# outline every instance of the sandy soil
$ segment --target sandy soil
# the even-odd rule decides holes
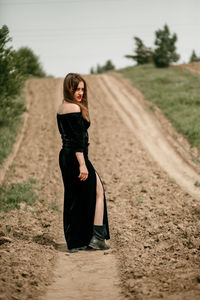
[[[179,66],[180,70],[182,68],[195,73],[199,75],[200,75],[200,62],[191,62],[193,63],[184,64],[180,64]]]
[[[24,137],[13,164],[5,178],[10,182],[21,182],[31,177],[38,179],[40,184],[44,187],[41,193],[44,200],[33,207],[10,212],[1,222],[0,233],[11,239],[0,247],[0,256],[2,269],[0,275],[1,284],[0,299],[144,299],[200,299],[200,289],[199,255],[200,249],[200,219],[199,188],[194,186],[195,181],[199,181],[199,166],[194,164],[194,158],[198,159],[197,151],[190,148],[186,140],[175,131],[159,110],[153,114],[139,92],[130,86],[127,80],[123,79],[116,73],[106,75],[92,75],[84,76],[89,86],[89,105],[92,124],[89,130],[90,142],[89,156],[105,184],[111,233],[111,249],[107,252],[81,252],[70,254],[66,252],[62,229],[62,213],[52,210],[52,204],[58,202],[62,211],[63,189],[58,162],[58,155],[61,144],[56,122],[56,110],[61,99],[62,79],[52,79],[32,80],[27,82],[26,93],[30,103],[28,123]],[[12,231],[6,231],[9,225]]]

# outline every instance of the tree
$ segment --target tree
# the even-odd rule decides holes
[[[190,59],[189,63],[190,62],[196,62],[200,61],[200,57],[197,56],[194,50],[193,49]]]
[[[125,55],[126,58],[128,58],[132,59],[136,61],[138,65],[141,64],[146,64],[152,62],[152,52],[151,48],[145,46],[142,40],[138,37],[134,37],[136,44],[136,49],[134,50],[136,55]]]
[[[110,71],[115,69],[115,66],[113,64],[111,60],[107,60],[104,66],[102,68],[104,73],[105,72]]]
[[[17,96],[18,95],[23,84],[23,73],[17,68],[16,57],[16,53],[13,49],[11,45],[9,48],[8,43],[12,40],[9,36],[9,30],[7,26],[5,25],[4,24],[0,30],[0,106],[1,108],[8,105],[8,101],[13,97]]]
[[[178,61],[180,57],[180,55],[176,53],[176,48],[175,44],[177,40],[177,38],[176,34],[170,35],[170,33],[169,29],[167,25],[164,25],[164,29],[162,31],[161,29],[155,32],[156,37],[155,42],[156,47],[153,54],[153,61],[156,67],[160,67],[160,68],[164,67],[168,67],[170,63]]]
[[[21,47],[16,51],[16,55],[18,64],[19,67],[20,65],[23,70],[23,73],[26,75],[30,75],[38,77],[42,77],[46,76],[45,72],[43,70],[39,60],[39,57],[35,55],[31,48],[25,47]]]
[[[90,74],[95,74],[94,68],[92,66],[90,69]]]
[[[96,74],[99,74],[103,72],[102,69],[102,67],[98,64],[97,63]]]
[[[12,39],[9,35],[9,30],[7,26],[3,25],[0,29],[0,120],[6,120],[13,115],[16,116],[19,111],[22,111],[22,104],[19,104],[16,98],[20,93],[27,75],[31,75],[40,77],[45,76],[45,74],[40,65],[38,57],[34,54],[32,50],[26,47],[21,48],[16,52],[10,44]]]

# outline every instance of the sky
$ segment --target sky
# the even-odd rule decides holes
[[[14,49],[24,46],[30,47],[39,58],[42,65],[46,73],[58,77],[63,77],[70,72],[76,72],[82,74],[89,74],[91,66],[96,68],[97,64],[104,65],[109,58],[117,69],[133,65],[135,64],[133,60],[125,58],[124,55],[133,53],[135,47],[134,36],[141,38],[145,45],[149,47],[154,47],[155,35],[155,31],[164,27],[164,23],[168,25],[171,33],[176,33],[178,37],[177,46],[177,51],[181,56],[179,63],[188,62],[193,48],[198,56],[200,53],[200,20],[199,16],[200,8],[200,0],[0,0],[0,28],[4,23],[8,26]]]

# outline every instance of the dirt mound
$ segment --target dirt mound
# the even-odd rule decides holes
[[[200,75],[200,62],[191,62],[193,63],[183,64],[178,65],[178,67],[185,69],[191,72],[193,72]]]

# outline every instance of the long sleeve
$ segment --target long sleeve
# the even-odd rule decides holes
[[[68,124],[70,128],[70,133],[71,137],[72,147],[75,152],[83,152],[85,147],[85,134],[86,134],[82,117],[81,113],[79,114],[74,114],[69,117],[71,118],[68,118]]]

